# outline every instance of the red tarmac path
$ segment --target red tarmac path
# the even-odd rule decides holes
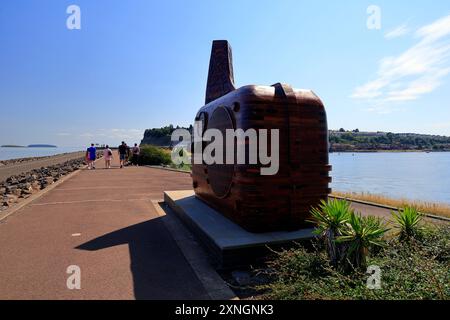
[[[0,222],[0,299],[208,299],[207,293],[165,226],[152,201],[163,200],[163,190],[191,189],[190,175],[157,169],[129,167],[122,169],[114,168],[104,171],[101,159],[96,170],[83,170]],[[66,272],[69,265],[78,265],[81,270],[81,290],[68,290],[66,283],[69,276]]]

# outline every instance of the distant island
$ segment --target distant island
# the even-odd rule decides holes
[[[15,145],[1,145],[0,147],[5,148],[57,148],[57,146],[48,144],[32,144],[27,146]]]
[[[410,133],[372,132],[360,132],[359,128],[350,131],[342,128],[338,130],[329,130],[330,152],[365,152],[388,151],[423,151],[427,152],[434,151],[450,151],[450,137],[437,135],[433,135]],[[173,145],[171,139],[171,135],[174,130],[182,127],[170,125],[160,128],[146,129],[141,144],[149,144],[157,146],[169,147]],[[188,128],[184,128],[192,132],[192,125]]]
[[[26,148],[26,146],[16,145],[1,145],[2,148]]]
[[[27,146],[29,147],[27,148],[57,148],[57,146],[56,145],[44,144],[32,144]]]

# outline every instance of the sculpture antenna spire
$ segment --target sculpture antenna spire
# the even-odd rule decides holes
[[[208,77],[206,93],[205,104],[206,104],[230,92],[235,90],[234,81],[232,57],[232,49],[227,40],[214,40],[212,46]]]

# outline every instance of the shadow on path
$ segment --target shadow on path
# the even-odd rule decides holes
[[[79,246],[75,249],[94,251],[124,244],[129,244],[131,264],[131,270],[133,278],[134,288],[134,294],[136,299],[207,299],[207,295],[205,290],[193,271],[175,242],[171,237],[164,225],[163,221],[164,217],[160,217],[154,219],[130,226],[104,235],[94,239]]]

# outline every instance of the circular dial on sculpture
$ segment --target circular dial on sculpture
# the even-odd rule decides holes
[[[225,107],[218,107],[213,113],[208,122],[208,129],[217,129],[221,131],[223,139],[223,164],[218,164],[208,165],[208,178],[212,189],[215,195],[220,198],[226,197],[230,191],[234,172],[234,164],[226,164],[226,143],[225,139],[226,135],[226,129],[234,129],[233,122],[229,113]]]

